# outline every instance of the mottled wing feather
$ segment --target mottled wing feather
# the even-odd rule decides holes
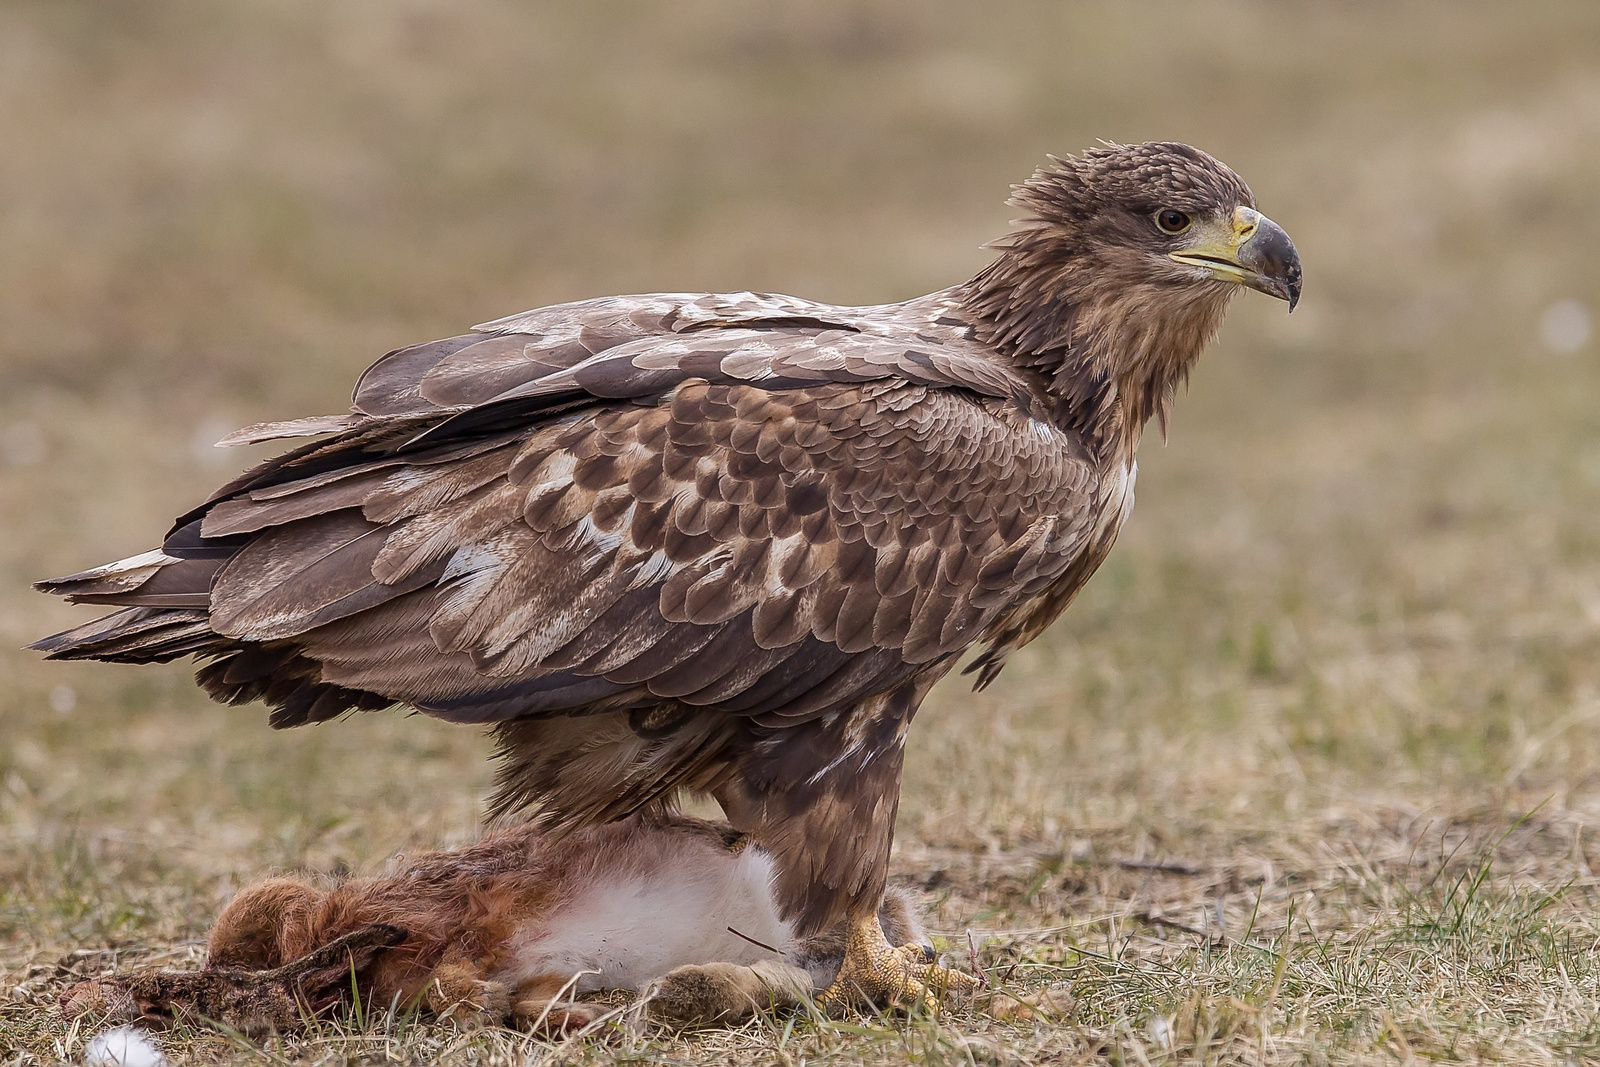
[[[777,392],[691,380],[658,405],[617,407],[559,421],[466,461],[429,468],[376,462],[371,469],[306,491],[329,501],[329,515],[272,528],[233,558],[216,584],[214,623],[222,633],[254,641],[295,636],[332,682],[352,689],[374,686],[436,714],[475,721],[549,712],[557,690],[583,702],[617,697],[718,707],[773,726],[822,713],[970,643],[997,612],[1048,575],[1038,560],[1055,557],[1089,486],[1088,468],[1028,426],[1027,415],[956,392],[903,384],[874,392],[849,383]],[[432,655],[470,661],[472,675],[457,670],[445,701],[429,687],[395,676],[394,627],[381,625],[384,612],[407,612],[425,595]],[[360,611],[380,639],[363,638],[366,657],[348,647],[356,632],[324,625]],[[968,523],[966,500],[984,494],[989,523]],[[410,661],[424,677],[430,650],[421,645]],[[250,506],[279,509],[298,498],[292,494]],[[998,452],[981,447],[990,436],[1011,441]],[[1057,456],[1041,467],[1032,451],[1049,449]]]
[[[1001,613],[1058,576],[1089,534],[1094,471],[1082,449],[1042,418],[1035,387],[924,308],[843,309],[766,295],[661,295],[559,305],[489,324],[478,333],[398,350],[378,361],[357,383],[352,416],[259,428],[252,436],[343,427],[333,438],[304,445],[234,481],[176,525],[162,556],[72,589],[133,605],[181,561],[188,569],[174,608],[209,600],[216,633],[248,644],[290,641],[332,687],[383,694],[448,718],[476,721],[669,703],[716,708],[771,726],[803,721],[855,701],[971,644]]]

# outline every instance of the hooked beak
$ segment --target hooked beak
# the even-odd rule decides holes
[[[1217,279],[1237,283],[1287,301],[1291,313],[1300,297],[1302,276],[1298,252],[1286,232],[1270,219],[1251,208],[1241,206],[1234,210],[1231,227],[1222,233],[1202,234],[1195,245],[1168,255],[1175,262],[1204,269]]]

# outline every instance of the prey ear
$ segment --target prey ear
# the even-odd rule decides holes
[[[374,961],[380,953],[405,941],[408,935],[404,929],[388,924],[376,923],[361,927],[263,976],[282,981],[297,989],[316,1008],[338,999],[349,987],[352,973],[359,977]]]

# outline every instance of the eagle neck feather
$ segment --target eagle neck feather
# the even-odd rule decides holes
[[[1218,283],[1187,287],[1159,286],[1140,279],[1130,255],[1085,248],[1069,233],[1049,223],[1035,222],[997,244],[1002,254],[969,282],[956,288],[956,298],[973,320],[975,336],[1022,368],[1037,375],[1053,403],[1053,419],[1063,430],[1080,435],[1103,460],[1130,458],[1150,417],[1158,418],[1165,438],[1169,407],[1203,348],[1216,333],[1235,286]]]

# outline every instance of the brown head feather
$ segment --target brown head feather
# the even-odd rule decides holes
[[[1196,216],[1228,216],[1237,206],[1254,207],[1251,190],[1231,169],[1200,150],[1177,143],[1155,142],[1128,146],[1109,145],[1069,158],[1053,158],[1016,189],[1010,203],[1029,211],[1012,234],[994,244],[1001,256],[958,291],[964,307],[976,317],[978,337],[1041,375],[1056,401],[1057,423],[1103,445],[1131,450],[1144,423],[1154,415],[1164,422],[1173,394],[1216,329],[1236,286],[1220,281],[1200,282],[1165,256],[1172,243],[1152,222],[1162,208],[1175,208]]]

